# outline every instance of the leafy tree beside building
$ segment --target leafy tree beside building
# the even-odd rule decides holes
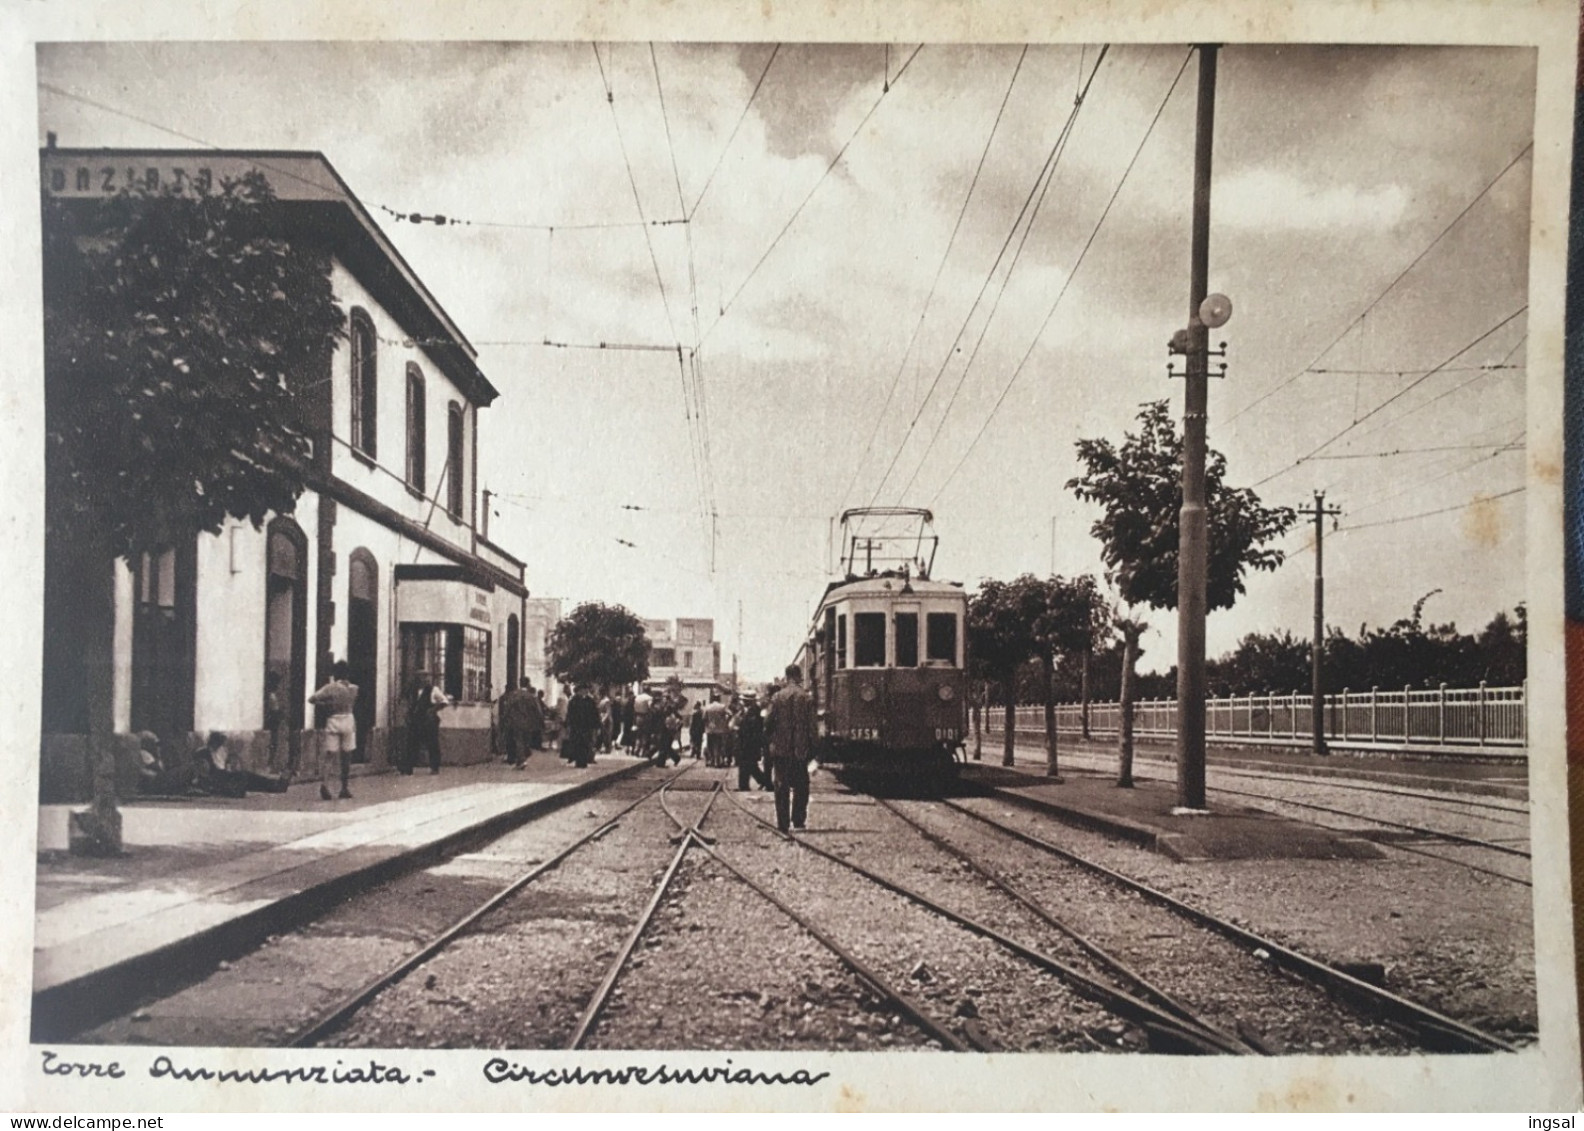
[[[98,779],[111,773],[113,560],[221,530],[228,517],[261,525],[270,514],[290,512],[305,486],[310,452],[304,411],[305,391],[324,382],[344,318],[332,295],[328,252],[284,237],[275,195],[264,175],[254,172],[230,181],[89,199],[43,195],[42,206],[45,379],[46,611],[44,729],[87,734]],[[113,824],[114,798],[102,799],[102,779],[95,803],[105,825]]]

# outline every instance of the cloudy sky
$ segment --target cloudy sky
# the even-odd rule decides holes
[[[480,478],[498,496],[490,535],[525,559],[534,595],[618,601],[649,617],[709,616],[747,674],[767,677],[789,658],[825,579],[830,518],[873,501],[933,507],[941,543],[935,576],[974,585],[985,576],[1100,570],[1093,511],[1066,492],[1079,437],[1121,437],[1143,401],[1182,394],[1166,374],[1166,339],[1186,320],[1195,66],[1185,46],[990,46],[563,44],[69,44],[39,50],[41,125],[65,146],[212,146],[322,150],[472,340],[501,397],[483,416]],[[1471,630],[1523,598],[1523,405],[1534,54],[1526,49],[1223,48],[1215,136],[1210,288],[1232,296],[1227,379],[1212,382],[1209,434],[1236,485],[1254,485],[1267,502],[1299,506],[1319,488],[1345,513],[1326,541],[1328,621],[1354,629],[1397,619],[1434,588],[1426,616]],[[1252,630],[1308,633],[1313,570],[1311,535],[1303,528],[1285,539],[1290,561],[1208,624],[1212,655]],[[1175,613],[1147,611],[1146,669],[1174,662]],[[397,222],[383,208],[470,220],[445,227]],[[545,348],[544,339],[576,346],[602,342],[662,348],[625,351]]]

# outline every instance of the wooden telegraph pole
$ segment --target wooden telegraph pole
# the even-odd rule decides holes
[[[1313,517],[1315,526],[1315,559],[1313,639],[1311,657],[1312,695],[1311,707],[1312,721],[1312,751],[1317,755],[1327,754],[1324,725],[1323,663],[1324,633],[1323,527],[1324,518],[1340,516],[1340,507],[1325,507],[1324,492],[1316,490],[1313,508],[1300,508],[1298,514]]]
[[[1185,809],[1205,810],[1205,622],[1207,610],[1207,525],[1205,477],[1209,333],[1200,311],[1207,297],[1211,166],[1217,57],[1217,45],[1198,45],[1199,64],[1192,222],[1189,318],[1184,346],[1186,387],[1183,429],[1183,499],[1180,515],[1178,595],[1179,624],[1177,769],[1179,806]]]

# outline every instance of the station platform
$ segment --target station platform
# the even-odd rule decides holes
[[[1114,773],[1063,766],[1059,782],[1044,775],[1043,750],[1039,760],[1020,758],[1012,768],[988,761],[967,763],[960,774],[963,785],[1017,806],[1041,811],[1062,821],[1139,844],[1186,863],[1220,860],[1313,859],[1378,859],[1384,855],[1372,842],[1254,808],[1212,799],[1208,813],[1189,814],[1178,811],[1175,784],[1159,780],[1138,780],[1132,789],[1117,788]]]
[[[583,770],[564,762],[552,751],[541,751],[519,771],[499,760],[407,776],[389,773],[354,778],[352,800],[321,801],[318,782],[296,783],[284,794],[258,793],[235,799],[208,797],[136,800],[122,804],[124,855],[113,858],[74,856],[67,852],[68,814],[81,806],[40,805],[35,903],[33,1039],[64,1039],[173,979],[245,949],[370,885],[580,799],[612,777],[635,774],[648,763],[623,754],[603,755]]]
[[[1434,751],[1387,751],[1335,748],[1329,755],[1317,756],[1305,748],[1276,748],[1208,743],[1206,764],[1211,768],[1323,778],[1345,778],[1410,789],[1427,789],[1521,800],[1528,800],[1528,764],[1526,756],[1483,761],[1438,757]],[[1059,761],[1064,765],[1072,754],[1081,766],[1096,761],[1114,769],[1118,757],[1116,739],[1085,739],[1062,733],[1059,745]],[[1135,752],[1135,773],[1174,778],[1175,752],[1170,746],[1139,742]],[[1044,766],[1045,758],[1043,731],[1019,732],[1015,737],[1017,762]],[[1001,731],[985,732],[982,749],[983,761],[999,763],[1002,749]]]

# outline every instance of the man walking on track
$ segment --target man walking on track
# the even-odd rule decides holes
[[[726,755],[726,742],[730,721],[726,706],[720,701],[718,693],[711,692],[709,701],[702,711],[705,735],[706,765],[714,767],[723,767],[729,764]]]
[[[748,791],[750,779],[757,782],[762,790],[768,790],[772,787],[760,768],[764,731],[764,724],[755,693],[750,691],[744,698],[742,711],[736,722],[736,737],[737,791]]]
[[[808,763],[812,757],[815,734],[815,712],[812,696],[803,688],[801,668],[795,663],[786,667],[787,683],[770,701],[766,727],[770,743],[770,767],[774,786],[778,826],[784,834],[790,826],[799,830],[805,827],[810,789]]]

